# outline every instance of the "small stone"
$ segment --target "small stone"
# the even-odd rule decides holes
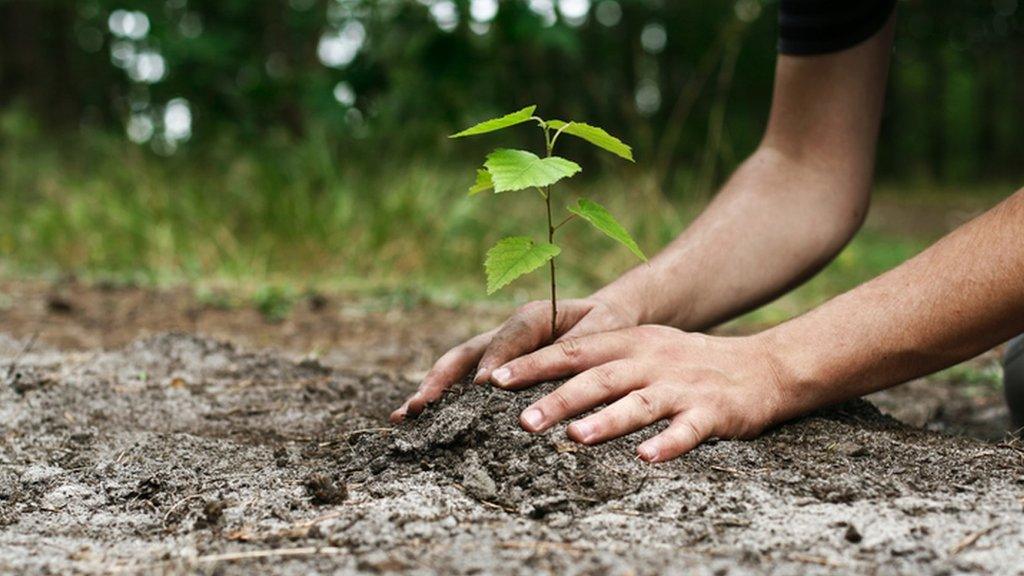
[[[478,456],[475,451],[469,450],[466,454],[465,468],[463,472],[463,486],[469,494],[475,497],[486,500],[493,499],[497,493],[497,485],[486,469],[482,465]]]
[[[860,543],[863,539],[862,535],[851,522],[847,527],[846,531],[844,535],[844,539],[849,542],[855,544]]]

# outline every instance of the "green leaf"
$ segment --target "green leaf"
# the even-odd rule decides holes
[[[450,138],[457,138],[482,134],[499,130],[529,121],[533,116],[536,106],[534,105],[522,109],[498,118],[488,120],[477,124],[469,128],[448,137]]]
[[[546,243],[536,244],[531,238],[519,236],[503,238],[487,252],[485,263],[485,268],[487,279],[487,292],[489,296],[519,277],[538,268],[559,254],[561,249],[554,244]]]
[[[627,145],[601,128],[578,122],[566,122],[559,120],[549,120],[546,125],[555,130],[562,130],[563,133],[570,134],[630,161],[634,161],[631,148]]]
[[[527,151],[507,149],[498,149],[487,156],[484,166],[491,175],[496,193],[519,190],[534,187],[544,187],[582,171],[578,164],[562,158],[554,157],[541,158]]]
[[[581,198],[576,205],[568,205],[568,210],[587,221],[603,233],[626,247],[641,260],[646,262],[647,258],[635,241],[624,227],[601,205],[585,198]]]
[[[469,188],[468,193],[471,196],[489,189],[493,188],[493,184],[490,173],[483,169],[478,169],[475,183]]]

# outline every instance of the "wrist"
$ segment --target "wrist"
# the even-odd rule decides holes
[[[626,326],[637,326],[646,323],[646,312],[642,296],[634,292],[633,288],[620,283],[620,279],[605,286],[592,294],[589,299],[603,305],[614,312]]]
[[[674,292],[664,280],[657,277],[657,270],[651,263],[635,267],[592,295],[593,298],[611,303],[626,312],[636,325],[653,324],[672,326],[684,329],[688,328],[685,318],[689,315],[690,306],[677,306],[669,298]],[[689,298],[681,298],[687,305],[693,301]]]
[[[781,423],[826,405],[831,401],[825,383],[829,381],[826,366],[818,356],[810,353],[811,349],[796,338],[791,337],[786,323],[749,337],[761,352],[766,369],[771,390],[773,423]]]
[[[614,281],[595,292],[590,298],[602,302],[616,310],[626,318],[631,324],[636,325],[660,323],[654,318],[651,307],[650,296],[645,288],[648,282],[643,276],[642,271],[637,267],[624,274]]]

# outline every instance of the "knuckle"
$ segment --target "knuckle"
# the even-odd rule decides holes
[[[629,395],[635,404],[645,416],[653,418],[659,416],[658,401],[655,394],[648,388],[633,391]]]
[[[542,369],[542,367],[536,358],[531,354],[511,361],[506,365],[514,375],[532,374]]]
[[[567,359],[573,360],[578,358],[582,353],[582,347],[580,344],[579,339],[575,338],[570,338],[565,340],[559,341],[558,345],[560,354]]]
[[[557,389],[550,394],[549,393],[548,400],[555,409],[556,412],[560,414],[567,414],[572,412],[572,406],[569,400],[561,389]]]
[[[701,432],[691,420],[686,419],[679,423],[680,431],[685,440],[685,443],[690,446],[695,446],[703,440],[703,436]]]
[[[615,390],[615,380],[611,370],[603,366],[593,369],[591,381],[593,386],[594,386],[605,396],[611,396]]]

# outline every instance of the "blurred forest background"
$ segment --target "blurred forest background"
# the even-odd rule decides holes
[[[774,64],[777,5],[773,0],[684,1],[676,0],[37,0],[0,0],[0,267],[8,274],[67,273],[160,282],[224,280],[408,288],[449,295],[482,295],[482,252],[504,232],[541,231],[541,208],[532,197],[464,197],[482,155],[496,145],[538,146],[536,131],[523,128],[470,142],[447,140],[446,135],[483,118],[537,103],[540,115],[594,122],[635,146],[636,166],[567,142],[564,155],[580,160],[586,176],[563,188],[566,196],[585,190],[618,212],[650,253],[676,235],[761,137],[769,104]],[[902,0],[878,166],[881,197],[933,208],[941,215],[981,209],[1021,186],[1024,134],[1024,9],[1017,0]],[[867,231],[803,294],[815,301],[899,263],[938,236],[941,226],[913,225],[927,210],[911,210]],[[630,256],[580,227],[566,233],[568,290],[581,294],[630,266]],[[516,299],[535,286],[525,280]]]

